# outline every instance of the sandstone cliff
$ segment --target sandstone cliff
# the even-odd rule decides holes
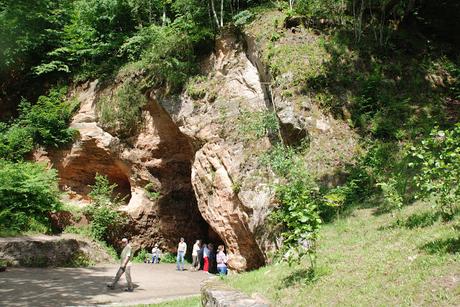
[[[343,139],[332,131],[343,129],[336,120],[324,114],[307,99],[288,100],[279,94],[279,89],[273,83],[266,64],[260,58],[259,47],[249,31],[239,38],[233,31],[226,31],[217,39],[214,52],[202,62],[202,76],[191,80],[182,94],[178,96],[167,95],[160,89],[146,90],[147,103],[142,109],[142,115],[135,134],[123,140],[111,131],[105,131],[100,124],[96,105],[102,96],[111,96],[126,80],[116,80],[108,85],[102,85],[97,81],[88,82],[75,88],[73,94],[80,102],[80,109],[70,125],[79,131],[79,139],[66,150],[36,153],[36,160],[46,160],[59,171],[61,189],[67,192],[68,201],[87,203],[88,184],[92,184],[96,173],[107,175],[110,181],[118,184],[118,192],[127,197],[127,204],[121,209],[128,213],[131,220],[125,234],[131,237],[136,247],[151,248],[157,241],[167,250],[174,251],[178,240],[182,235],[190,245],[198,238],[226,245],[230,257],[229,268],[239,271],[256,268],[267,262],[269,252],[275,249],[278,238],[266,221],[266,217],[275,204],[271,184],[277,180],[270,171],[260,165],[260,156],[270,148],[273,142],[281,141],[294,146],[308,139],[314,158],[318,149],[335,152],[334,142],[349,142],[349,148],[356,145],[345,131]],[[279,132],[259,134],[246,127],[250,121],[273,113],[280,127]],[[319,174],[324,177],[336,169],[318,166],[322,162],[312,160],[309,166],[327,171]],[[159,193],[157,199],[150,198],[146,190],[147,185]],[[306,161],[313,159],[307,155]]]

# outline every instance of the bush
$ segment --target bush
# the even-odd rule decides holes
[[[144,262],[147,257],[149,253],[147,250],[143,249],[142,249],[138,251],[137,255],[133,258],[133,262],[138,263],[144,263]]]
[[[292,148],[281,144],[277,144],[266,154],[262,157],[262,163],[270,167],[272,171],[280,177],[282,180],[274,185],[276,198],[279,206],[270,214],[270,219],[281,231],[281,236],[283,240],[283,246],[280,251],[286,254],[283,255],[289,263],[301,260],[303,256],[308,255],[311,262],[311,268],[314,272],[316,265],[315,257],[316,251],[316,242],[318,238],[319,229],[322,222],[319,209],[322,203],[324,203],[318,187],[307,171],[302,159],[302,148],[295,150]]]
[[[410,166],[418,170],[415,179],[416,185],[420,192],[420,197],[425,198],[431,196],[436,198],[437,204],[440,208],[443,214],[444,219],[451,219],[455,213],[460,202],[460,190],[458,181],[460,177],[460,122],[452,130],[443,130],[435,129],[431,132],[430,136],[423,140],[420,145],[411,148],[410,154],[414,161],[410,163]]]
[[[254,19],[254,15],[251,11],[247,10],[244,10],[233,16],[233,18],[232,18],[235,25],[236,26],[240,27],[245,25],[249,23]]]
[[[151,201],[155,201],[159,199],[161,195],[161,192],[156,190],[156,189],[152,183],[148,183],[148,184],[144,186],[144,189],[148,197]]]
[[[59,195],[56,172],[54,170],[46,169],[45,165],[27,162],[22,162],[14,163],[0,159],[0,224],[2,228],[19,231],[36,230],[43,232],[49,230],[48,212],[60,209],[61,205],[59,199]]]
[[[31,134],[29,129],[25,127],[22,127],[16,124],[9,126],[3,123],[0,123],[0,156],[8,160],[15,161],[19,161],[23,159],[25,155],[29,153],[33,150],[34,142]]]
[[[72,141],[77,131],[68,127],[71,117],[78,104],[76,100],[68,102],[65,95],[68,90],[64,87],[51,90],[48,96],[40,96],[36,104],[32,105],[24,99],[20,104],[19,108],[20,116],[10,124],[0,123],[0,155],[4,158],[13,161],[18,161],[33,150],[34,144],[38,144],[46,146],[57,147],[64,145]]]
[[[180,91],[190,76],[196,72],[196,67],[195,58],[193,52],[193,44],[195,39],[202,39],[200,38],[195,38],[187,34],[189,26],[179,20],[167,27],[150,26],[152,32],[150,44],[145,47],[142,56],[142,60],[146,65],[145,67],[148,72],[148,85],[155,87],[164,86],[171,93]],[[209,34],[206,32],[202,32],[203,39]]]
[[[243,110],[240,114],[238,118],[238,129],[245,140],[253,140],[262,138],[262,137],[274,135],[279,131],[279,125],[277,116],[275,112],[251,112]]]
[[[116,133],[122,137],[127,138],[133,135],[137,129],[141,120],[142,110],[143,106],[147,103],[147,98],[141,91],[138,85],[132,81],[124,83],[120,88],[118,88],[114,96],[115,97],[103,97],[98,101],[97,108],[100,122],[103,128],[107,129]]]
[[[271,215],[272,220],[282,225],[283,229],[282,235],[283,239],[283,251],[289,251],[287,261],[299,260],[307,253],[310,257],[313,270],[315,266],[314,260],[319,228],[322,222],[318,209],[321,199],[318,192],[318,189],[310,178],[305,177],[303,178],[294,178],[287,183],[277,185],[275,190],[277,199],[280,205]]]
[[[51,90],[48,96],[39,96],[36,104],[32,105],[24,99],[19,106],[20,114],[18,121],[18,125],[25,127],[29,130],[34,141],[39,144],[47,146],[58,147],[66,144],[72,141],[77,131],[68,127],[72,115],[79,103],[75,100],[67,102],[66,99],[67,87],[59,87]]]
[[[91,188],[89,195],[91,198],[91,205],[86,208],[86,213],[90,217],[91,223],[91,233],[93,238],[100,241],[107,240],[111,232],[116,230],[120,226],[121,226],[124,220],[120,212],[117,211],[118,207],[123,203],[124,199],[117,195],[114,196],[114,190],[117,185],[115,184],[110,185],[108,178],[99,174],[96,174],[95,179],[95,184]]]
[[[162,254],[161,259],[161,263],[176,263],[177,260],[176,255],[175,255],[171,253],[166,252]]]

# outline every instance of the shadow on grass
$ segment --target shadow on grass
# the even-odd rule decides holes
[[[297,284],[306,285],[311,284],[319,280],[323,276],[328,275],[328,270],[323,267],[317,267],[315,271],[311,268],[305,269],[300,269],[293,272],[281,280],[280,285],[279,283],[278,289],[288,288]]]
[[[442,214],[438,211],[426,211],[428,212],[415,213],[404,219],[399,219],[387,226],[383,226],[378,229],[382,230],[398,228],[409,228],[407,229],[421,228],[431,226],[437,222],[440,218]]]
[[[456,237],[458,238],[439,239],[428,243],[420,247],[422,250],[430,254],[451,254],[460,253],[460,237]]]
[[[403,221],[402,222],[401,226],[411,229],[416,228],[427,227],[432,225],[438,221],[441,216],[441,212],[437,211],[426,211],[428,212],[417,213],[413,214]]]

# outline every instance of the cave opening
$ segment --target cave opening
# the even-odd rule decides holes
[[[192,247],[196,240],[200,240],[204,243],[213,243],[215,251],[218,245],[223,244],[223,240],[219,236],[205,220],[198,208],[196,197],[191,181],[192,156],[186,160],[178,161],[169,161],[163,165],[150,168],[149,171],[161,184],[163,191],[166,191],[157,202],[157,209],[156,214],[160,220],[159,234],[161,234],[160,245],[169,251],[174,252],[181,237],[184,237],[189,250],[186,256],[191,257],[191,253]],[[152,249],[156,242],[151,241],[145,248]]]

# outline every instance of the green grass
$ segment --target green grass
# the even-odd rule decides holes
[[[201,305],[201,300],[200,296],[192,296],[194,297],[189,297],[161,303],[158,304],[140,305],[136,307],[200,307]]]
[[[373,209],[359,209],[351,216],[324,226],[321,233],[320,248],[318,254],[318,278],[314,281],[309,280],[307,262],[300,265],[274,264],[252,272],[231,276],[227,281],[230,285],[250,294],[257,292],[262,294],[272,301],[275,306],[304,306],[306,301],[311,306],[343,305],[348,306],[374,306],[453,305],[460,300],[460,238],[459,234],[460,224],[460,216],[447,224],[435,218],[433,222],[427,222],[425,217],[418,227],[413,225],[414,215],[419,216],[428,210],[427,204],[419,204],[403,209],[401,220],[408,222],[395,227],[395,218],[392,214],[374,215]]]

